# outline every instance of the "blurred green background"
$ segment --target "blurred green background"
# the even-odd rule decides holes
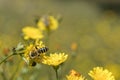
[[[5,57],[5,53],[22,41],[21,39],[22,35],[21,29],[25,26],[29,25],[32,26],[36,25],[34,21],[36,16],[40,16],[45,15],[51,12],[53,16],[61,15],[63,19],[59,26],[59,28],[51,34],[49,43],[49,47],[51,52],[65,52],[69,54],[69,58],[62,68],[63,72],[61,76],[65,78],[65,77],[71,69],[75,69],[87,78],[89,79],[88,73],[93,67],[100,66],[107,68],[108,70],[112,72],[116,79],[116,80],[120,80],[120,59],[119,61],[120,55],[120,8],[119,3],[115,2],[101,1],[87,0],[89,1],[77,0],[25,0],[0,0],[0,60],[1,60]],[[51,76],[49,73],[51,69],[52,71],[51,67],[50,69],[46,69],[44,65],[39,65],[34,68],[27,68],[29,67],[24,65],[24,61],[18,56],[13,56],[9,62],[0,66],[0,80],[50,80],[55,79],[53,75],[54,75],[54,71],[53,71]],[[77,45],[77,46],[76,50],[72,50],[71,47],[73,44]]]

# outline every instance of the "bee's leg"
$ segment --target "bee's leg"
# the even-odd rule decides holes
[[[34,60],[31,65],[32,66],[36,66],[36,64],[37,64]]]
[[[36,44],[35,48],[38,49],[37,45]]]

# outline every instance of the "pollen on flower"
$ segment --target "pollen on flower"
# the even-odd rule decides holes
[[[38,24],[37,24],[40,30],[56,30],[58,27],[58,23],[57,19],[54,18],[54,16],[43,16],[43,18],[42,16],[38,22]]]
[[[44,56],[43,60],[42,61],[43,64],[46,64],[52,66],[58,66],[66,61],[68,57],[68,55],[64,53],[58,53],[60,54],[55,53],[54,54],[50,54],[50,56]]]
[[[28,63],[30,60],[29,54],[32,49],[33,49],[34,45],[32,44],[30,44],[30,45],[26,47],[25,51],[23,56],[25,61]]]
[[[42,41],[37,40],[36,39],[35,44],[38,48],[46,47],[45,46]]]
[[[31,39],[42,39],[43,37],[43,35],[41,31],[37,28],[32,27],[28,26],[27,26],[23,28],[22,31],[24,35],[24,39],[26,40]]]
[[[67,80],[85,80],[85,78],[79,73],[74,70],[71,70],[69,75],[65,76],[67,77]]]
[[[110,73],[107,69],[103,69],[102,67],[94,67],[96,68],[92,68],[94,69],[88,73],[94,80],[115,80],[115,79],[111,72]]]

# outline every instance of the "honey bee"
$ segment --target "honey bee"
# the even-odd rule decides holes
[[[34,59],[35,58],[39,56],[40,56],[41,53],[44,53],[48,51],[48,48],[47,47],[37,48],[37,46],[35,46],[35,47],[32,51],[31,50],[29,55],[30,57],[30,58]]]

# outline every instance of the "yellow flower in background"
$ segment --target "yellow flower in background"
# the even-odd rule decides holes
[[[71,49],[72,51],[76,51],[78,46],[78,44],[74,42],[73,42],[70,47],[71,47]]]
[[[53,66],[58,66],[66,61],[68,57],[68,55],[64,53],[58,53],[60,54],[55,53],[54,54],[50,54],[50,56],[44,56],[44,58],[42,62],[42,63]]]
[[[43,16],[38,22],[37,24],[39,28],[39,29],[43,31],[44,30],[56,30],[58,27],[58,23],[57,19],[54,18],[54,16]]]
[[[65,76],[67,77],[67,80],[85,80],[85,78],[79,73],[74,70],[71,70],[69,75]]]
[[[31,39],[42,39],[43,37],[43,35],[41,31],[37,28],[32,27],[28,26],[27,26],[23,28],[22,31],[24,35],[24,39],[26,40]]]
[[[92,68],[94,69],[88,73],[94,80],[115,80],[115,79],[111,72],[110,73],[107,69],[103,69],[102,67],[94,67],[96,68]]]
[[[42,41],[38,41],[40,42],[36,41],[35,44],[31,44],[27,46],[26,46],[23,56],[23,58],[27,63],[28,64],[31,66],[32,64],[39,63],[43,60],[42,59],[45,55],[45,53],[38,53],[37,48],[36,50],[36,46],[38,49],[45,47],[45,46]],[[38,54],[39,54],[39,55],[38,56]]]

